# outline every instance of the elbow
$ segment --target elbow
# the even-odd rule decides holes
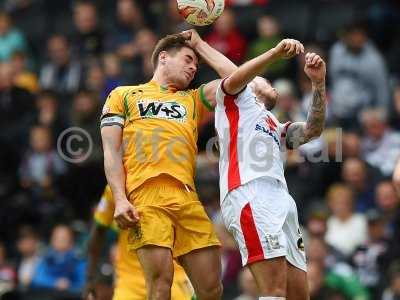
[[[235,79],[235,77],[230,76],[223,81],[222,88],[225,94],[230,95],[236,95],[241,91],[243,87],[241,87],[239,82]]]

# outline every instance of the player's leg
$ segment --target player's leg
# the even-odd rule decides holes
[[[154,246],[144,246],[144,247],[137,249],[137,254],[145,275],[148,295],[148,299],[153,300],[171,300],[171,289],[174,271],[172,254],[169,248]]]
[[[167,300],[171,299],[171,288],[174,270],[171,250],[174,244],[174,227],[173,222],[165,204],[172,199],[165,197],[172,194],[168,185],[157,179],[149,180],[131,194],[130,200],[134,204],[140,215],[140,220],[134,227],[129,229],[128,238],[128,250],[136,252],[144,273],[148,295],[148,299],[155,300]]]
[[[183,268],[175,261],[174,262],[174,276],[172,285],[171,290],[171,299],[176,300],[190,300],[193,298],[194,294],[194,290],[192,285],[190,281]]]
[[[192,251],[179,257],[179,259],[194,288],[196,295],[199,300],[217,300],[221,299],[222,294],[221,271],[221,264],[220,247],[213,246]]]
[[[222,292],[220,245],[213,226],[195,192],[183,189],[181,197],[182,200],[179,211],[177,214],[176,225],[175,251],[174,255],[178,258],[181,264],[184,268],[195,290],[196,296],[201,300],[217,300],[221,298]]]
[[[283,228],[289,208],[289,202],[282,195],[279,185],[275,179],[261,178],[252,181],[231,192],[221,204],[222,212],[225,224],[228,229],[233,235],[239,246],[243,264],[248,266],[254,277],[261,293],[261,299],[285,299],[287,286],[286,260],[287,248],[286,237]]]
[[[278,257],[264,260],[253,263],[248,266],[254,277],[258,287],[260,291],[260,296],[265,297],[280,297],[285,298],[287,289],[287,264],[286,260],[284,256]]]
[[[298,220],[297,208],[295,202],[289,194],[288,197],[290,203],[290,207],[286,221],[283,227],[283,230],[287,238],[287,244],[288,252],[286,257],[287,261],[287,299],[292,300],[305,300],[309,299],[308,286],[306,268],[306,257],[304,249],[304,245],[299,223]]]
[[[294,266],[287,262],[287,300],[308,300],[309,296],[307,278],[307,274],[305,271],[298,268]]]

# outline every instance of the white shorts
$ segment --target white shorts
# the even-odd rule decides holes
[[[278,180],[268,177],[261,177],[241,186],[230,192],[228,194],[221,204],[222,215],[224,220],[225,225],[233,235],[239,247],[242,259],[243,266],[252,263],[262,260],[283,256],[285,256],[287,261],[294,266],[302,270],[306,271],[306,259],[303,241],[298,220],[297,208],[295,202],[288,192],[286,186]]]

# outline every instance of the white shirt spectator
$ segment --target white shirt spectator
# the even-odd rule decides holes
[[[341,252],[348,257],[356,248],[358,246],[365,242],[367,238],[367,225],[366,220],[364,216],[356,213],[351,216],[350,218],[345,221],[340,221],[337,217],[333,216],[328,219],[327,224],[327,232],[325,238],[327,243]]]

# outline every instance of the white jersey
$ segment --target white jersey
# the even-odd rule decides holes
[[[284,176],[284,169],[282,156],[282,152],[286,146],[285,142],[286,130],[290,123],[281,124],[271,112],[267,110],[263,104],[257,102],[255,96],[252,92],[251,88],[247,86],[242,92],[234,96],[226,94],[223,89],[222,81],[216,92],[215,126],[218,134],[220,157],[219,161],[220,183],[220,200],[223,201],[229,192],[257,178],[264,177],[271,177],[281,181],[286,188],[286,182]]]

